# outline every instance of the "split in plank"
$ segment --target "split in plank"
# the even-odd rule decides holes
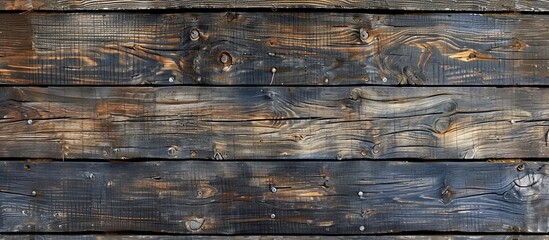
[[[0,204],[1,211],[0,232],[128,232],[132,231],[195,234],[374,234],[425,231],[453,231],[495,233],[544,233],[548,232],[549,190],[547,183],[549,169],[546,162],[444,162],[426,163],[416,162],[338,161],[322,162],[318,161],[274,162],[259,161],[243,162],[222,161],[98,162],[38,162],[8,161],[0,163]]]
[[[230,12],[216,13],[146,14],[142,13],[93,13],[59,13],[1,14],[0,33],[0,83],[21,85],[121,85],[156,84],[165,85],[186,84],[239,85],[310,85],[371,84],[394,85],[398,84],[433,85],[549,85],[549,42],[548,15],[479,14],[461,13],[388,14],[271,12],[241,13]]]
[[[191,0],[120,0],[116,1],[108,0],[3,0],[0,4],[0,10],[125,10],[170,9],[213,8],[215,9],[228,8],[245,8],[294,9],[312,8],[321,9],[352,9],[356,10],[373,9],[396,10],[433,11],[510,11],[533,12],[544,12],[549,10],[549,1],[545,0],[463,0],[457,1],[433,0],[429,1],[415,0],[393,0],[389,1],[383,0],[324,0],[320,1],[316,0],[206,0],[199,1]]]
[[[375,158],[379,159],[402,158],[436,159],[537,158],[548,157],[549,105],[549,88],[518,88],[472,87],[466,88],[430,87],[219,87],[173,86],[166,87],[0,87],[0,157],[75,159],[124,159],[147,158],[196,159],[352,159]]]

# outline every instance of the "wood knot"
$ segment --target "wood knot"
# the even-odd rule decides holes
[[[200,31],[198,29],[194,28],[190,30],[189,36],[192,41],[195,41],[199,39],[200,37]]]
[[[441,202],[445,204],[447,204],[451,202],[455,194],[450,188],[450,186],[446,186],[442,192],[441,197]]]
[[[372,153],[375,155],[379,154],[381,152],[381,148],[380,144],[375,144],[372,148]]]
[[[421,85],[425,84],[426,80],[425,76],[421,73],[420,72],[415,70],[411,67],[409,66],[405,66],[402,71],[403,80],[398,84],[417,85]]]
[[[219,59],[221,63],[227,66],[230,65],[232,65],[232,57],[229,53],[225,52],[221,53],[221,54]]]
[[[178,146],[172,146],[168,148],[168,153],[170,156],[174,156],[178,155],[181,150]]]
[[[229,12],[224,16],[226,16],[227,22],[231,22],[237,19],[239,15],[233,12]]]
[[[453,101],[452,101],[445,103],[443,106],[443,110],[446,112],[451,113],[449,112],[454,112],[457,108],[457,103]]]
[[[205,222],[205,219],[203,218],[194,218],[194,219],[186,221],[185,224],[186,227],[189,231],[194,232],[201,230]]]
[[[363,28],[362,27],[359,31],[359,36],[361,41],[365,43],[367,43],[367,39],[369,38],[369,34],[367,30]]]
[[[350,93],[349,98],[352,100],[358,100],[362,98],[366,98],[366,94],[363,90],[359,88],[354,88]]]
[[[434,128],[437,133],[439,133],[443,134],[449,129],[451,121],[449,118],[441,118],[437,119],[434,125]]]
[[[475,52],[471,52],[468,56],[468,58],[469,60],[474,59],[477,57],[477,53]]]

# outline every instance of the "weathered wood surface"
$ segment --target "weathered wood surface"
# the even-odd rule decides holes
[[[241,236],[195,235],[190,236],[184,235],[114,235],[110,234],[82,235],[50,235],[46,234],[32,235],[23,234],[11,235],[0,235],[0,238],[7,240],[47,240],[51,239],[56,240],[72,240],[77,239],[88,240],[126,240],[131,239],[170,240],[174,239],[181,240],[236,240],[299,240],[345,240],[349,239],[382,240],[411,240],[415,239],[426,240],[509,240],[545,240],[549,238],[549,235],[462,235],[375,235],[363,235],[355,236],[351,235],[339,236],[328,236],[324,235],[320,236],[301,235],[297,236],[255,236],[239,235]]]
[[[546,0],[462,0],[458,1],[436,0],[426,1],[416,0],[324,0],[212,0],[194,1],[196,0],[119,0],[115,1],[109,0],[3,0],[0,4],[0,10],[124,10],[156,9],[229,8],[269,8],[274,10],[278,9],[297,8],[338,9],[376,9],[399,10],[440,11],[524,11],[528,12],[532,11],[537,12],[549,10],[549,2]]]
[[[141,13],[54,13],[0,14],[0,83],[22,85],[92,85],[96,84],[117,85],[156,84],[279,85],[399,84],[438,85],[547,85],[549,77],[549,30],[547,26],[549,15],[475,14],[468,13],[372,14],[312,12],[308,13],[286,12],[254,12],[236,13],[232,12],[155,14]],[[273,79],[273,67],[276,71]]]
[[[433,163],[411,162],[349,161],[308,161],[284,162],[248,161],[244,162],[220,161],[100,162],[40,162],[9,161],[0,163],[0,205],[1,211],[0,232],[129,232],[133,231],[167,233],[202,234],[357,234],[407,233],[418,231],[453,231],[492,233],[546,233],[549,229],[549,195],[547,162],[437,162]]]
[[[536,158],[549,156],[548,135],[549,88],[512,88],[476,87],[464,88],[430,87],[212,87],[173,86],[165,87],[0,87],[0,157],[76,159],[121,159],[144,158],[199,159],[326,159],[377,158],[464,159],[507,158]]]

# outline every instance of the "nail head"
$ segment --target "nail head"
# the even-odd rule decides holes
[[[515,124],[516,123],[516,119],[515,121],[514,119],[510,121],[512,123],[510,124]]]
[[[365,229],[365,227],[364,226],[360,226],[359,229],[360,231],[364,231]]]
[[[383,82],[387,82],[388,79],[385,77],[383,77],[382,80]]]
[[[359,197],[362,197],[363,196],[363,192],[361,191],[359,191],[358,194]]]
[[[169,77],[168,81],[171,83],[173,83],[175,79],[174,77]]]
[[[275,73],[277,70],[274,66],[271,70],[272,73]]]
[[[27,123],[28,125],[32,125],[33,121],[34,120],[30,119],[26,121],[28,122]]]
[[[37,194],[37,192],[36,191],[32,191],[31,194],[32,196],[36,196]]]
[[[270,186],[270,191],[273,193],[277,192],[277,191],[276,187],[272,186],[271,188]]]
[[[273,219],[277,216],[273,213],[273,214],[270,215],[270,218]]]

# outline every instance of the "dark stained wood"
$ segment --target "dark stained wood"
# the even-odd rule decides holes
[[[335,9],[379,9],[398,10],[447,11],[524,11],[528,12],[533,11],[537,12],[549,10],[549,2],[546,0],[464,0],[456,1],[434,0],[429,1],[415,0],[393,0],[389,1],[383,0],[286,0],[206,0],[201,1],[189,0],[119,0],[115,1],[111,0],[3,0],[0,4],[0,9],[7,10],[119,10],[124,9],[128,10],[143,9],[206,8],[268,8],[273,9],[300,8]]]
[[[51,239],[62,240],[72,240],[77,239],[88,240],[127,240],[131,239],[160,240],[170,240],[174,239],[181,240],[232,240],[236,239],[241,240],[315,240],[345,240],[349,239],[382,240],[410,240],[414,239],[427,240],[468,240],[472,239],[479,240],[528,240],[546,240],[549,235],[388,235],[365,235],[353,236],[349,235],[341,236],[309,236],[305,235],[295,236],[249,236],[245,235],[231,236],[205,235],[207,236],[197,235],[188,236],[186,235],[114,235],[110,234],[104,235],[47,235],[49,234],[31,235],[22,234],[14,235],[0,235],[0,238],[8,240],[47,240]]]
[[[270,85],[410,84],[427,85],[547,85],[549,76],[549,44],[548,15],[481,14],[461,13],[377,14],[309,12],[251,12],[177,13],[169,14],[89,12],[85,13],[52,13],[0,14],[0,83],[23,85],[93,85],[97,84],[118,85],[160,84]],[[81,6],[92,6],[105,1],[91,1]],[[131,6],[141,6],[133,0]],[[117,5],[125,1],[112,1]],[[273,79],[272,68],[276,71]]]
[[[549,192],[546,181],[549,171],[546,162],[441,162],[429,163],[365,161],[306,161],[284,162],[249,161],[243,162],[222,161],[100,162],[39,162],[9,161],[0,163],[0,204],[1,209],[0,232],[85,232],[90,231],[119,232],[137,231],[146,232],[195,234],[354,234],[407,233],[419,231],[453,231],[495,233],[544,233],[548,232]]]
[[[548,130],[549,88],[519,88],[471,87],[467,88],[433,87],[214,87],[171,86],[164,87],[0,87],[0,157],[75,159],[123,159],[146,158],[195,159],[354,159],[375,158],[379,159],[402,158],[443,159],[530,158],[548,157]]]

